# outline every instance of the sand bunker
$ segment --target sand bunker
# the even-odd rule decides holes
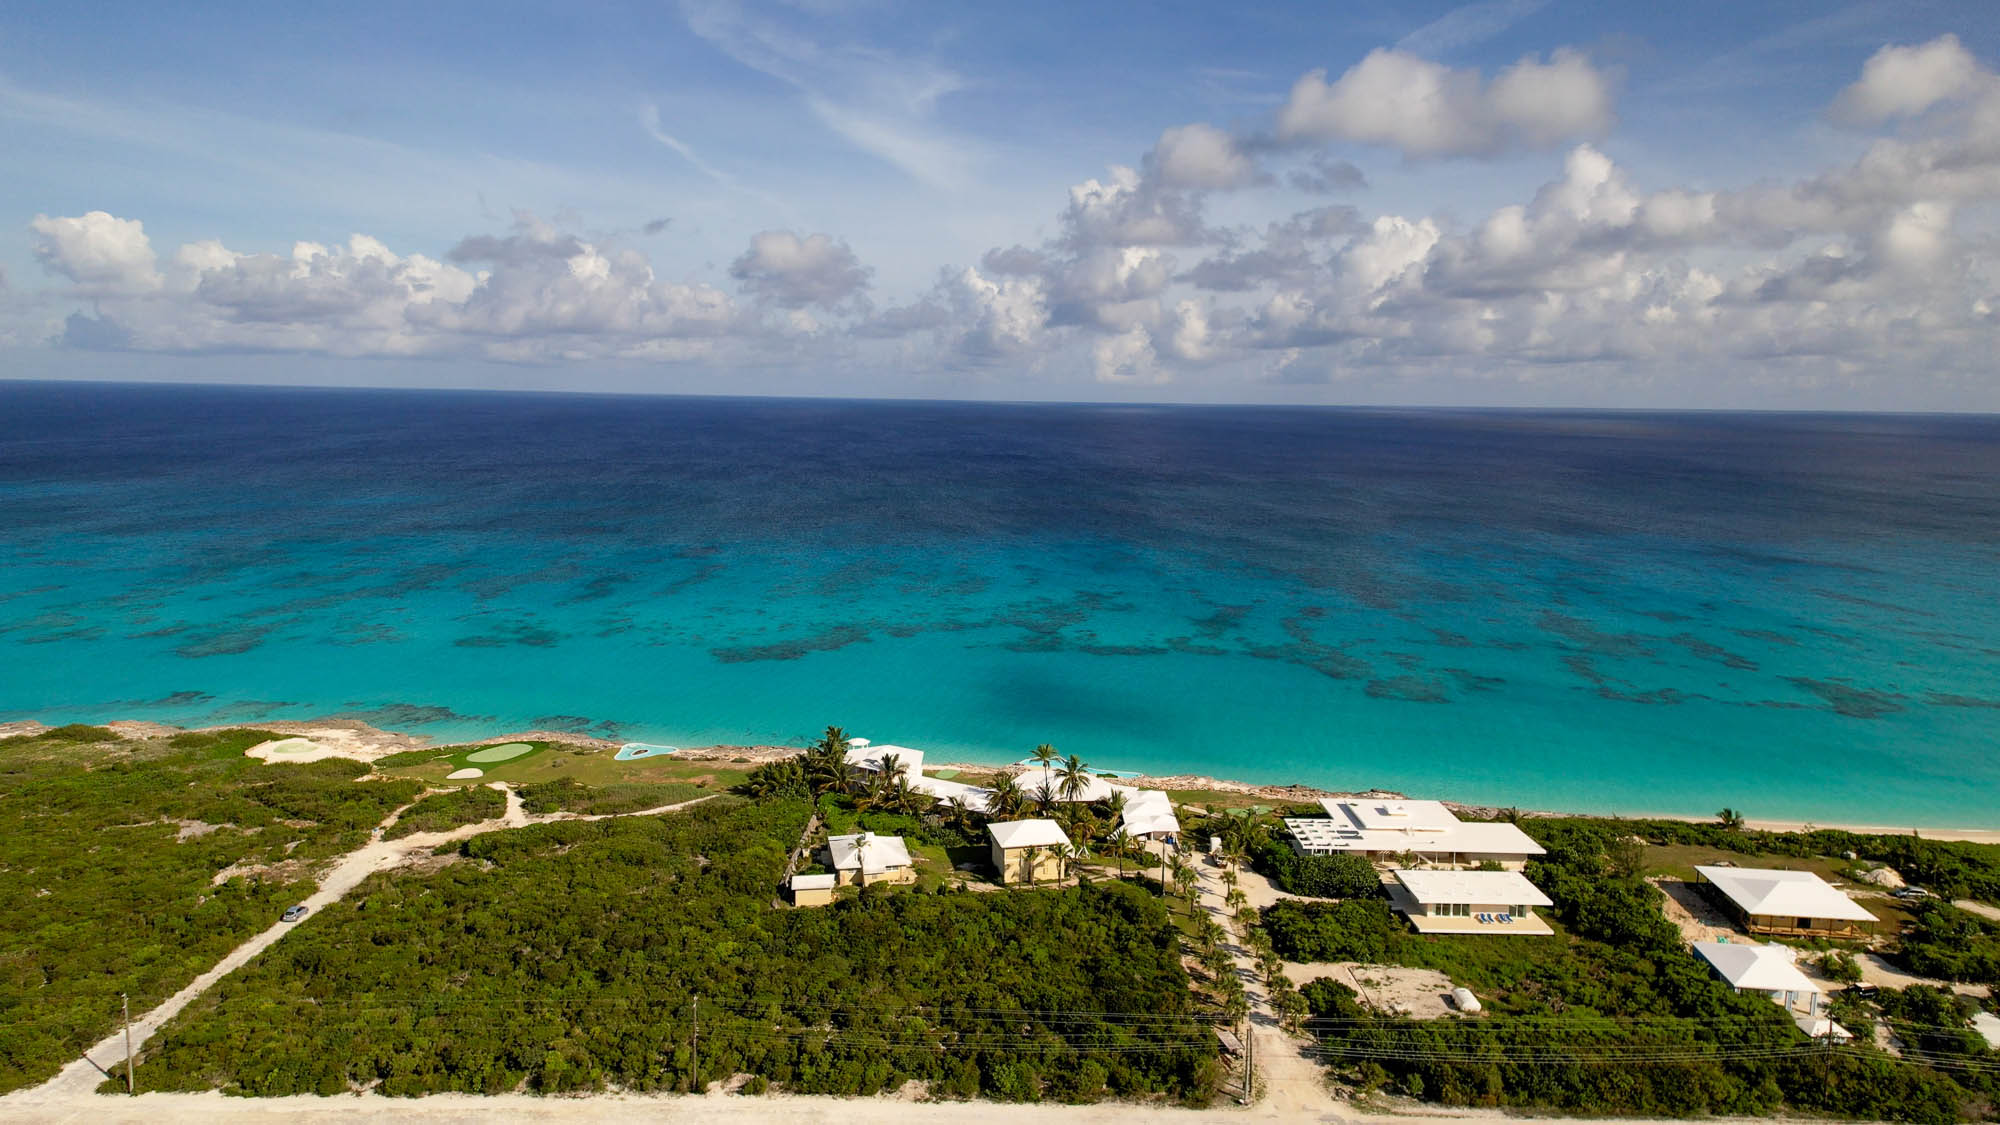
[[[680,752],[677,747],[656,744],[638,743],[625,743],[614,756],[615,761],[628,761],[657,756],[669,756]]]
[[[466,755],[465,761],[490,764],[508,761],[532,753],[535,748],[528,743],[508,743],[486,747]]]
[[[483,776],[483,770],[476,767],[467,767],[452,772],[446,776],[446,780],[470,780],[477,779]]]

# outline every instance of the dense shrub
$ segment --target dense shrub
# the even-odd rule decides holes
[[[1289,893],[1314,897],[1335,898],[1378,896],[1382,894],[1380,877],[1369,860],[1357,855],[1313,856],[1299,854],[1288,842],[1272,837],[1261,841],[1250,854],[1253,868],[1271,879],[1281,889]]]
[[[45,1079],[115,1027],[121,992],[129,993],[135,1014],[160,1003],[297,900],[311,862],[356,847],[390,811],[416,795],[414,782],[359,782],[368,766],[346,759],[267,765],[242,755],[247,747],[278,737],[263,731],[184,732],[165,740],[127,740],[103,750],[66,738],[17,738],[0,742],[0,1092]],[[214,876],[233,867],[252,869],[215,886]]]
[[[728,796],[673,816],[557,823],[472,837],[460,849],[470,859],[427,875],[407,871],[377,876],[168,1025],[147,1058],[154,1087],[277,1095],[373,1084],[392,1097],[446,1091],[688,1089],[695,1081],[691,1040],[695,993],[700,993],[702,1081],[745,1072],[796,1091],[862,1096],[923,1079],[939,1094],[1033,1100],[1157,1094],[1204,1102],[1216,1085],[1214,1038],[1196,1021],[1176,931],[1157,897],[1124,882],[1102,882],[1063,891],[929,894],[881,887],[822,909],[774,909],[774,886],[810,810],[803,801],[745,802]]]
[[[401,814],[396,823],[385,831],[385,838],[394,839],[422,832],[438,832],[499,817],[505,813],[506,797],[501,791],[478,785],[427,795]]]
[[[1404,924],[1392,914],[1385,902],[1379,899],[1364,899],[1332,903],[1312,903],[1284,900],[1262,910],[1262,923],[1275,951],[1284,959],[1302,961],[1348,961],[1379,962],[1387,959],[1391,942],[1400,937]]]
[[[1915,920],[1900,940],[1900,958],[1912,973],[1922,976],[2000,986],[2000,927],[1948,903],[1932,901],[1917,907]]]

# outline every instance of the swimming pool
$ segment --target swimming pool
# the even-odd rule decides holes
[[[679,751],[678,747],[655,744],[639,743],[624,743],[614,757],[615,761],[628,761],[644,758],[673,755]]]

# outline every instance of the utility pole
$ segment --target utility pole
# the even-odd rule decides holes
[[[128,1095],[135,1095],[135,1084],[129,1006],[129,996],[121,991],[121,1001],[123,1016]]]
[[[702,1093],[702,1085],[700,1077],[699,1058],[699,994],[695,994],[693,1001],[693,1033],[692,1044],[694,1068],[693,1083],[695,1093]]]
[[[1245,1066],[1244,1071],[1244,1095],[1243,1104],[1247,1106],[1254,1100],[1255,1069],[1254,1064],[1254,1023],[1250,1016],[1246,1015],[1244,1025]]]

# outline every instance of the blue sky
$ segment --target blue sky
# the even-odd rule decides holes
[[[0,21],[0,372],[18,376],[1008,398],[2000,410],[1994,204],[2000,185],[2000,26],[1986,4],[1615,4],[1562,2],[945,6],[880,1],[680,4],[16,5]]]

